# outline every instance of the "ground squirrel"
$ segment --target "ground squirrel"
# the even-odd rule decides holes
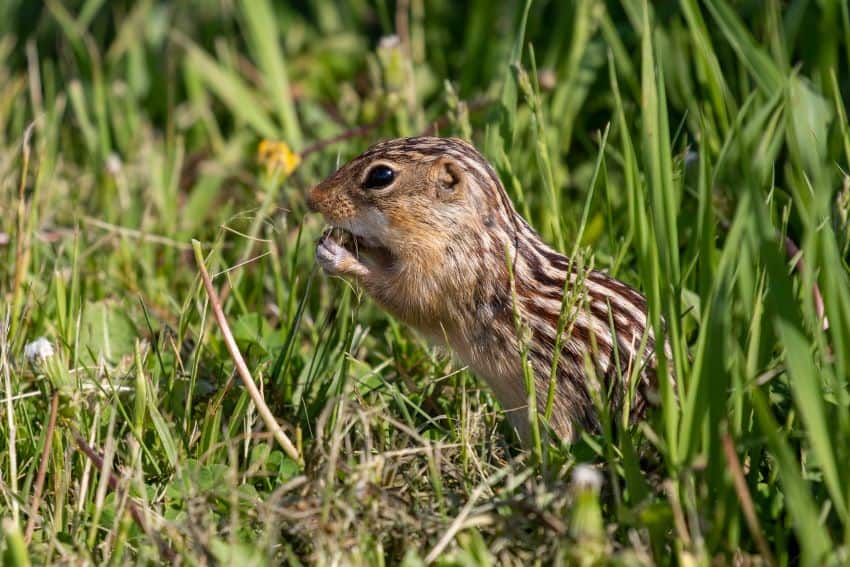
[[[337,230],[326,232],[317,245],[316,259],[327,274],[352,277],[382,307],[432,340],[447,343],[465,365],[488,383],[523,440],[529,440],[528,399],[522,365],[521,346],[533,372],[536,396],[541,416],[554,383],[553,405],[549,424],[564,440],[574,440],[581,426],[594,431],[599,425],[592,396],[595,391],[612,406],[620,409],[629,392],[629,374],[639,377],[634,397],[627,397],[632,417],[642,414],[653,379],[654,336],[647,328],[645,297],[624,283],[595,270],[580,274],[567,257],[548,246],[515,209],[500,180],[485,158],[471,144],[456,138],[419,137],[383,141],[346,164],[309,192],[308,205]],[[572,306],[561,314],[565,290]],[[589,377],[587,360],[591,360],[597,379]]]

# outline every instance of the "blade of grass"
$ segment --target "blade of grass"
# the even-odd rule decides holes
[[[769,96],[781,89],[785,81],[779,68],[770,58],[768,54],[758,45],[735,12],[725,0],[705,0],[705,4],[726,38],[753,76],[763,92]]]
[[[254,91],[234,72],[224,67],[188,39],[183,38],[178,40],[185,47],[188,57],[188,64],[193,66],[196,71],[213,91],[227,106],[234,115],[243,120],[253,128],[260,136],[271,139],[276,139],[280,136],[278,129],[265,111]]]
[[[287,142],[297,151],[302,147],[302,135],[287,73],[286,60],[278,39],[277,20],[271,3],[267,0],[240,0],[239,7],[244,19],[246,34],[267,86],[267,95],[274,105]]]
[[[667,337],[675,352],[679,350],[678,321],[678,287],[680,283],[676,213],[676,197],[674,193],[672,165],[663,78],[660,67],[656,67],[654,52],[652,28],[649,17],[649,8],[645,0],[643,4],[642,65],[642,93],[644,160],[647,173],[647,187],[649,195],[649,210],[652,220],[652,231],[655,237],[656,262],[651,260],[649,277],[652,284],[647,292],[651,318],[656,337]],[[678,446],[678,421],[680,416],[670,380],[660,379],[660,383],[665,429],[671,461],[674,465],[679,463]],[[668,361],[664,340],[657,340],[655,356],[657,361],[658,375],[663,377],[668,375],[668,363],[680,361],[682,356],[674,356],[675,361]],[[680,395],[684,395],[682,368],[676,368]],[[661,318],[662,304],[666,317],[664,325]]]
[[[245,363],[233,337],[221,306],[206,269],[200,242],[193,240],[192,242],[196,263],[199,269],[203,283],[210,300],[210,304],[238,373],[252,399],[266,426],[286,453],[291,458],[297,462],[301,462],[299,453],[275,419],[262,397]]]

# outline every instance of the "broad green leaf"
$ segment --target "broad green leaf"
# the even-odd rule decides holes
[[[88,364],[96,365],[101,358],[111,365],[118,364],[121,359],[133,352],[134,342],[138,334],[135,326],[122,308],[115,301],[101,301],[86,304],[80,326],[80,333],[77,339],[77,349],[80,357]]]

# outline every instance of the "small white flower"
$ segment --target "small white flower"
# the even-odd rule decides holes
[[[572,485],[574,489],[591,489],[594,491],[599,491],[603,483],[603,478],[600,472],[593,466],[586,464],[579,464],[573,469],[572,476]]]
[[[26,358],[32,363],[39,362],[51,357],[54,355],[54,349],[51,342],[45,337],[39,337],[38,339],[25,345],[24,353]]]
[[[123,164],[121,158],[115,153],[110,153],[107,158],[105,164],[105,168],[110,175],[115,176],[122,170]]]
[[[385,49],[394,48],[400,45],[400,40],[399,36],[395,35],[389,35],[381,38],[379,44],[379,49]]]
[[[362,502],[367,496],[369,491],[369,484],[367,478],[360,478],[356,483],[354,489],[356,498]]]

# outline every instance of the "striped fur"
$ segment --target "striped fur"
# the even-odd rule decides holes
[[[639,376],[635,397],[628,399],[633,419],[643,412],[654,377],[654,337],[647,327],[645,297],[628,286],[598,271],[581,272],[567,257],[547,245],[515,210],[495,171],[474,147],[459,139],[421,137],[385,141],[368,149],[310,191],[308,202],[312,210],[321,212],[329,223],[354,235],[359,248],[344,247],[329,238],[320,242],[317,258],[328,273],[354,277],[381,306],[434,341],[447,341],[458,357],[489,384],[522,438],[527,440],[530,432],[521,351],[533,371],[538,408],[545,409],[553,368],[555,393],[550,425],[561,437],[572,441],[580,428],[598,429],[594,397],[619,410],[629,394],[629,375]],[[395,170],[396,180],[387,188],[363,189],[363,179],[377,163]]]

